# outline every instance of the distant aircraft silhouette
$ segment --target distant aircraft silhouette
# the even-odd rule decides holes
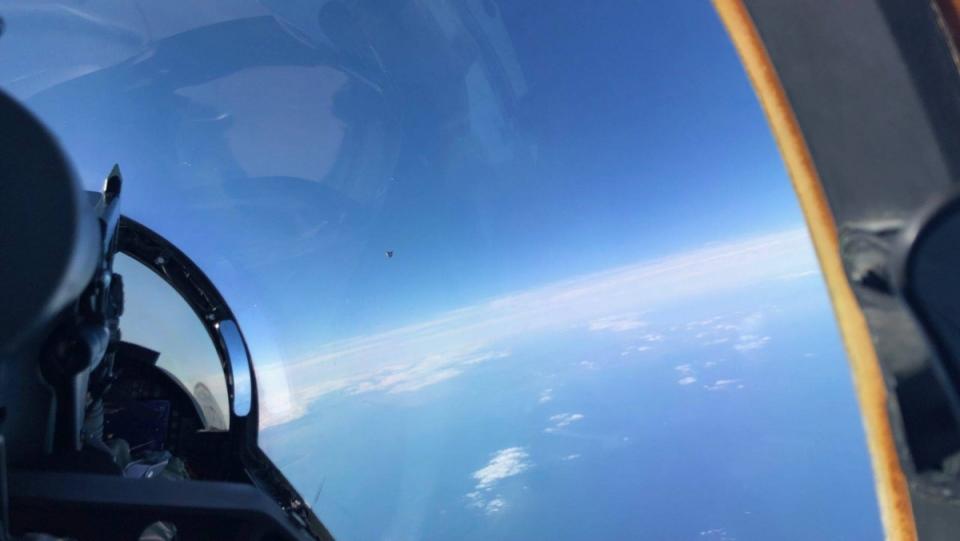
[[[394,255],[394,251],[390,250],[389,250],[385,252],[385,256],[389,259],[393,257]]]

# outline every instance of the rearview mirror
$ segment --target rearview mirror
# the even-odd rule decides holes
[[[246,348],[239,330],[235,322],[231,320],[223,320],[218,323],[217,327],[228,357],[231,369],[233,383],[232,404],[233,413],[239,417],[244,417],[250,413],[252,391],[251,387],[250,366]]]

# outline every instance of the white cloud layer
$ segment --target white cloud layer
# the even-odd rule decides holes
[[[529,456],[524,447],[511,447],[497,451],[486,466],[474,472],[472,476],[477,482],[475,489],[480,490],[489,489],[495,484],[502,480],[522,473],[530,467]]]
[[[717,379],[713,384],[704,385],[704,388],[710,391],[719,391],[733,388],[737,388],[741,389],[745,386],[740,383],[740,379]]]
[[[699,536],[705,540],[722,541],[735,541],[735,538],[729,534],[727,530],[723,528],[711,528],[713,529],[703,530],[699,532]]]
[[[641,346],[630,346],[624,349],[620,354],[622,356],[626,356],[630,355],[634,353],[640,353],[651,350],[653,348],[650,346],[645,345]]]
[[[485,493],[478,491],[472,491],[466,495],[467,501],[467,507],[481,510],[488,515],[493,515],[502,511],[507,506],[505,499],[498,495],[489,499]]]
[[[688,338],[702,346],[714,346],[726,344],[734,350],[744,353],[764,348],[771,342],[772,338],[764,333],[766,314],[770,312],[778,312],[778,307],[768,307],[763,310],[754,311],[746,314],[740,313],[733,313],[715,316],[705,319],[687,323],[684,327],[688,334]]]
[[[819,276],[821,273],[819,269],[812,269],[808,270],[800,271],[784,274],[779,276],[778,279],[783,280],[791,280],[808,277],[815,276]]]
[[[759,336],[750,334],[740,335],[738,342],[733,347],[737,350],[742,352],[756,350],[764,347],[772,339],[768,336]]]
[[[639,329],[643,322],[631,314],[644,313],[656,307],[718,291],[732,290],[814,266],[816,262],[805,231],[798,229],[742,241],[708,246],[694,251],[584,275],[487,300],[386,331],[337,340],[318,347],[314,353],[298,361],[258,360],[257,367],[270,367],[268,378],[258,371],[262,427],[287,422],[303,414],[311,402],[333,392],[356,394],[377,392],[397,395],[423,390],[476,369],[477,364],[505,358],[510,354],[503,347],[512,339],[573,328],[616,331]],[[655,333],[646,334],[646,344],[663,339]],[[737,346],[761,348],[766,342],[753,346],[745,340]]]
[[[578,413],[561,413],[550,417],[550,421],[552,421],[557,428],[565,427],[575,422],[583,419],[585,415]]]
[[[563,413],[554,415],[549,418],[551,425],[544,429],[544,432],[549,433],[553,433],[583,419],[585,416],[580,413]]]
[[[487,502],[484,508],[485,513],[490,514],[494,514],[502,511],[506,504],[505,500],[501,497],[497,497],[492,499]]]
[[[496,451],[486,466],[474,472],[471,477],[476,481],[474,490],[466,494],[468,507],[478,509],[489,515],[501,512],[508,504],[502,496],[492,494],[494,488],[502,480],[521,474],[532,466],[529,460],[529,455],[523,447],[510,447]]]
[[[617,315],[615,316],[608,316],[591,321],[588,326],[589,330],[594,331],[604,331],[623,332],[643,327],[648,323],[637,318],[636,315]]]

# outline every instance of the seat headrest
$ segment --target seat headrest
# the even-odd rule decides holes
[[[0,91],[0,223],[0,352],[9,352],[30,335],[46,327],[53,317],[80,294],[89,282],[96,267],[100,236],[93,210],[83,193],[70,164],[55,139],[36,117],[13,99]]]

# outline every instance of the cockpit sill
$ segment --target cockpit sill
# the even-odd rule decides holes
[[[118,250],[136,260],[154,272],[179,293],[200,320],[215,346],[220,359],[226,383],[230,404],[229,436],[237,453],[234,459],[256,487],[270,495],[295,523],[319,540],[334,539],[288,480],[258,446],[258,405],[255,373],[244,338],[235,317],[223,297],[203,271],[187,256],[161,235],[129,217],[120,216],[118,228]]]

